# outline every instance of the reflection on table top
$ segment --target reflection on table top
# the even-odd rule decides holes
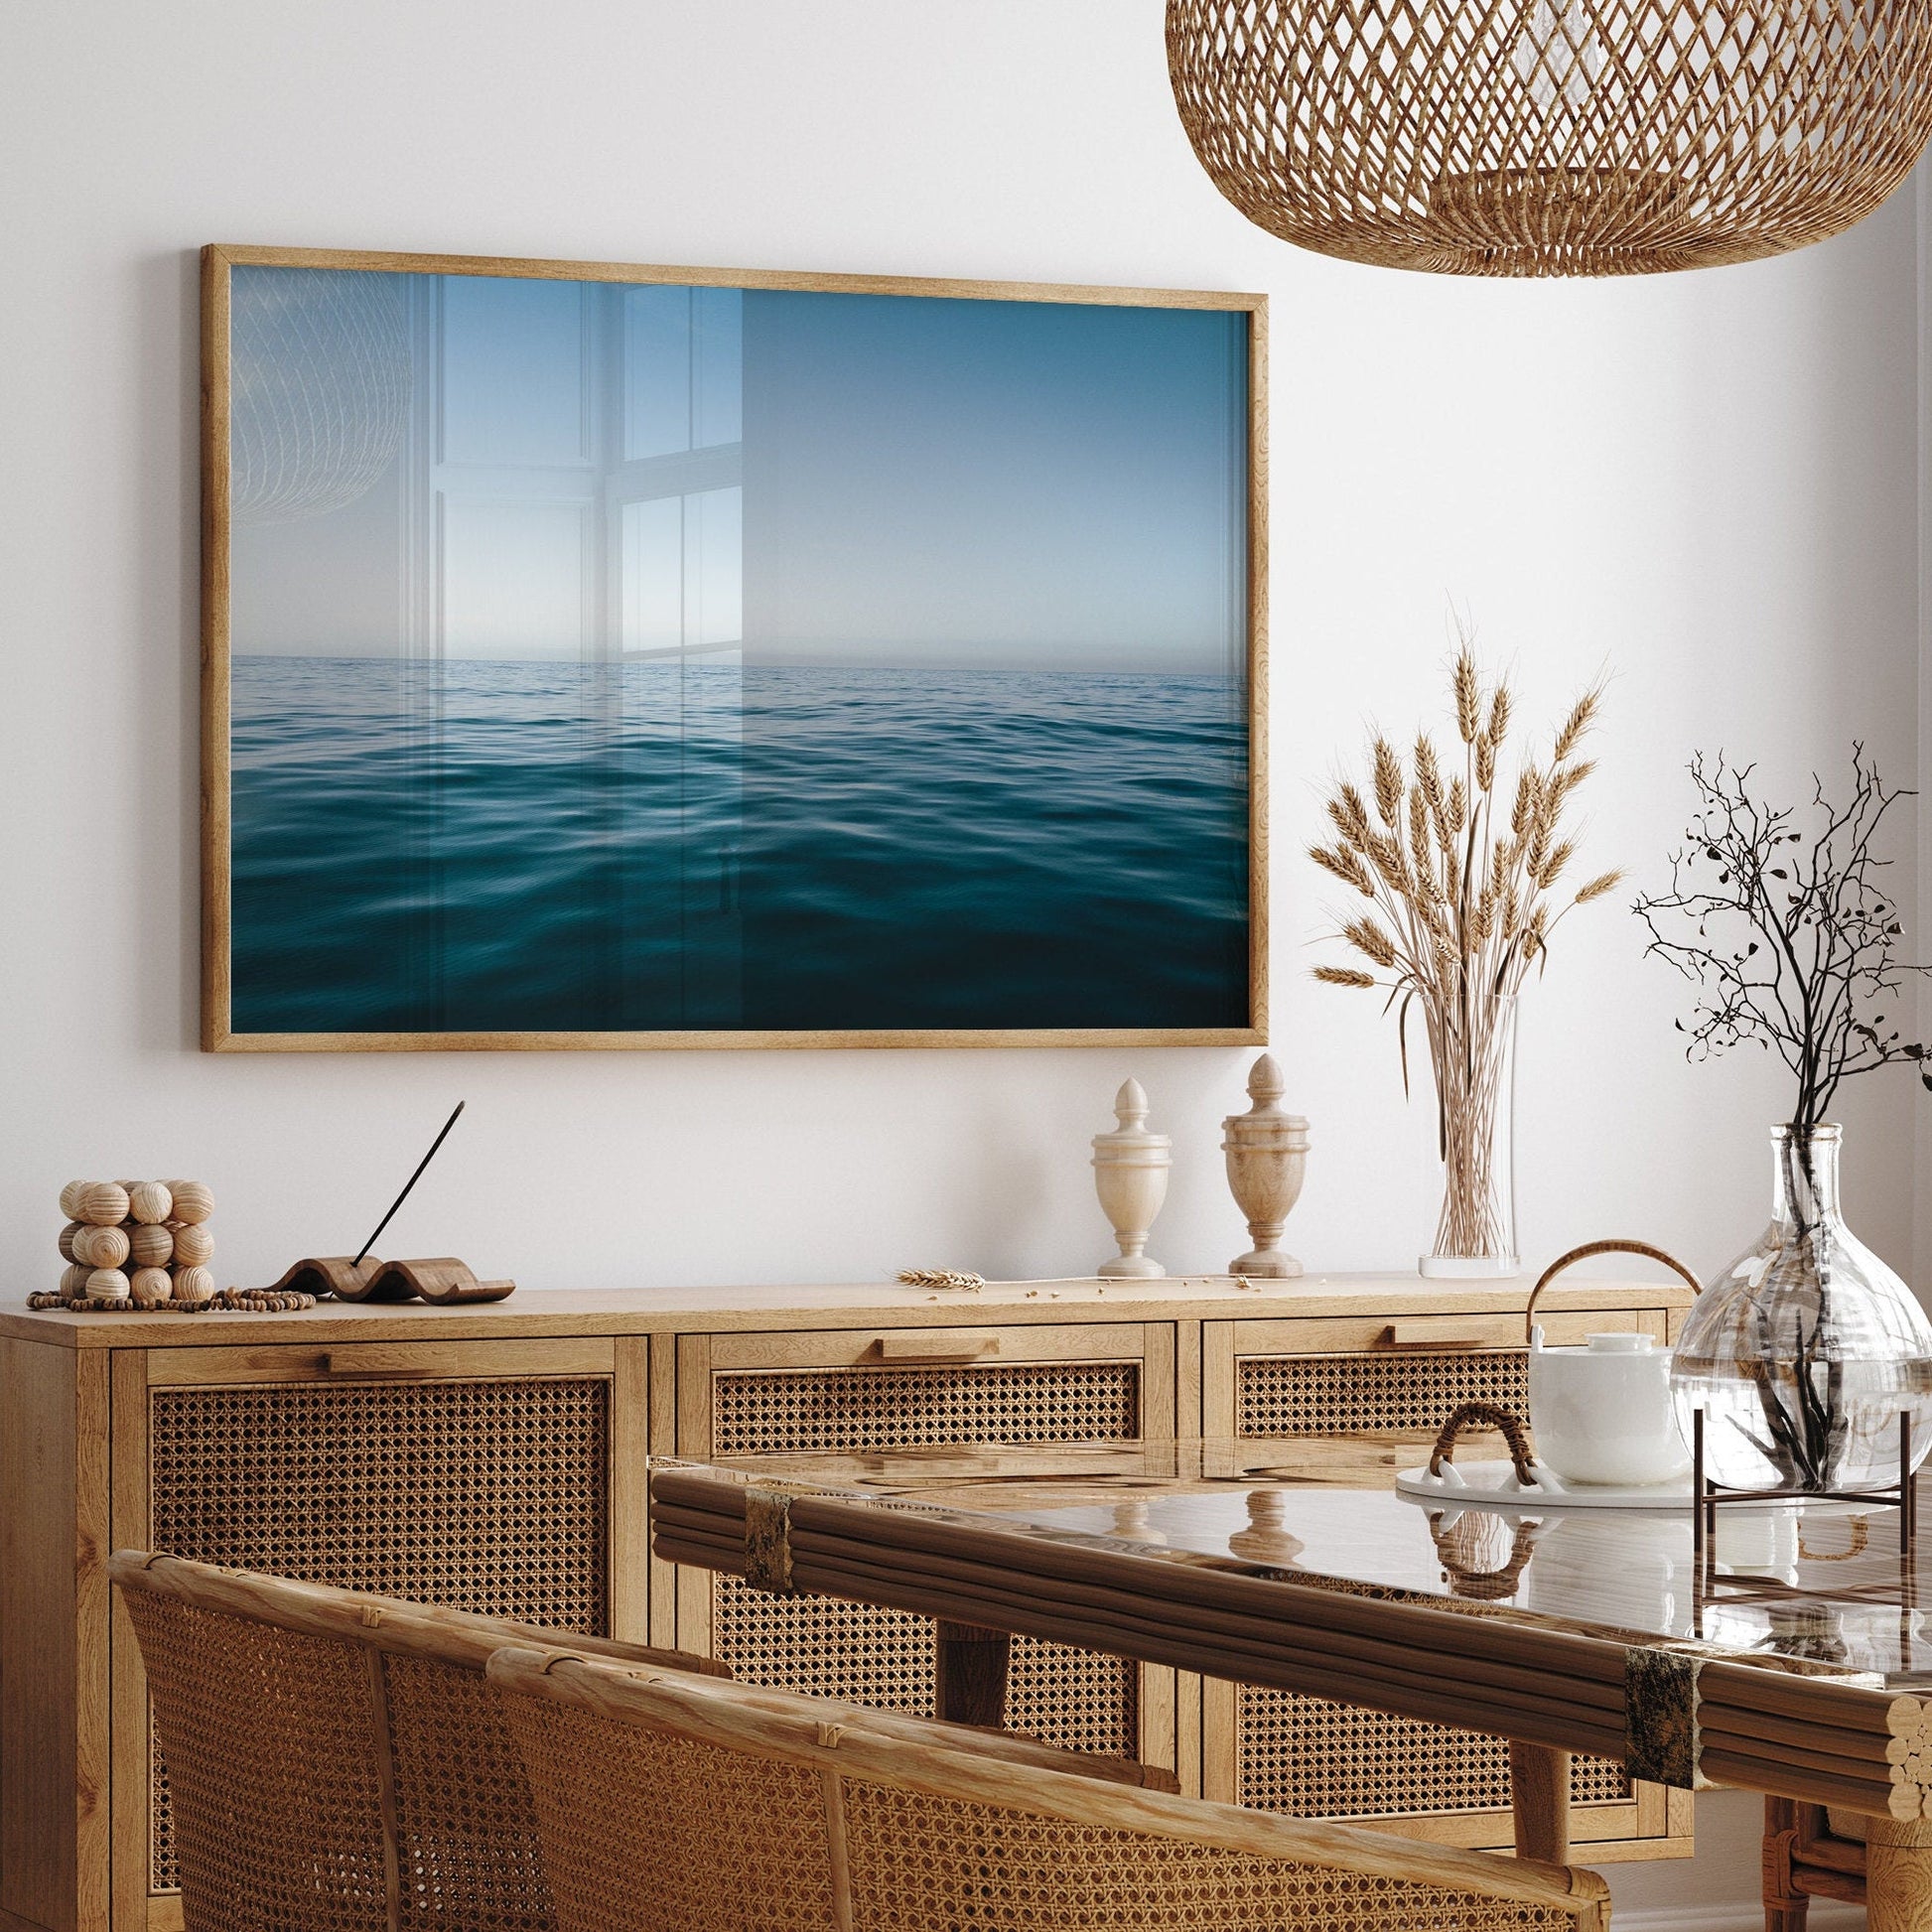
[[[1412,1439],[1356,1438],[1026,1446],[987,1445],[855,1452],[794,1452],[690,1460],[654,1457],[651,1467],[848,1499],[858,1509],[938,1511],[982,1530],[1101,1547],[1170,1562],[1428,1600],[1483,1601],[1495,1612],[1630,1640],[1699,1639],[1744,1660],[1778,1657],[1882,1674],[1893,1684],[1932,1679],[1932,1641],[1916,1603],[1922,1550],[1901,1564],[1896,1510],[1840,1504],[1725,1507],[1702,1584],[1695,1571],[1691,1506],[1665,1511],[1458,1506],[1396,1494],[1394,1472],[1423,1461],[1427,1449]]]

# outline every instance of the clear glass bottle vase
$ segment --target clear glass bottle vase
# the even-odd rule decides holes
[[[1432,1006],[1427,1013],[1427,1035],[1437,1097],[1437,1173],[1441,1189],[1434,1250],[1419,1259],[1419,1274],[1432,1279],[1508,1278],[1520,1273],[1515,1224],[1514,1124],[1517,1001],[1513,995],[1476,996],[1440,1010]]]
[[[1932,1449],[1932,1323],[1900,1278],[1851,1232],[1842,1216],[1839,1191],[1840,1127],[1828,1124],[1801,1138],[1787,1126],[1773,1128],[1773,1217],[1762,1238],[1705,1288],[1687,1318],[1674,1354],[1673,1386],[1683,1438],[1691,1443],[1697,1410],[1705,1414],[1706,1474],[1730,1488],[1782,1488],[1801,1493],[1885,1486],[1899,1478],[1900,1412],[1912,1417],[1912,1467]]]

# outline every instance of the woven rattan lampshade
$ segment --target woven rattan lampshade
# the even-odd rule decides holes
[[[1295,244],[1352,260],[1438,272],[1507,276],[1642,273],[1746,261],[1821,240],[1869,214],[1910,172],[1932,128],[1932,0],[1168,0],[1168,46],[1173,91],[1188,138],[1215,185],[1247,217]]]

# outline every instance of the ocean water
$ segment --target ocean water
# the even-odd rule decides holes
[[[238,657],[232,671],[233,1026],[243,1032],[1232,1027],[1246,1024],[1247,834],[1244,694],[1223,679],[1132,675],[772,668],[709,658],[612,664]]]

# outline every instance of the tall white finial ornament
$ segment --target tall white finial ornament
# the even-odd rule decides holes
[[[1302,1189],[1309,1142],[1308,1119],[1285,1113],[1279,1103],[1287,1088],[1273,1055],[1262,1054],[1251,1069],[1247,1089],[1254,1103],[1249,1112],[1225,1118],[1223,1148],[1230,1187],[1255,1247],[1229,1264],[1230,1274],[1260,1279],[1288,1279],[1302,1276],[1303,1264],[1277,1246]]]
[[[1092,1137],[1093,1165],[1098,1197],[1116,1236],[1119,1254],[1104,1261],[1095,1272],[1104,1278],[1164,1278],[1167,1270],[1144,1253],[1153,1223],[1165,1199],[1172,1161],[1172,1139],[1146,1130],[1149,1099],[1138,1081],[1130,1078],[1119,1088],[1114,1105],[1118,1124],[1116,1130]]]

